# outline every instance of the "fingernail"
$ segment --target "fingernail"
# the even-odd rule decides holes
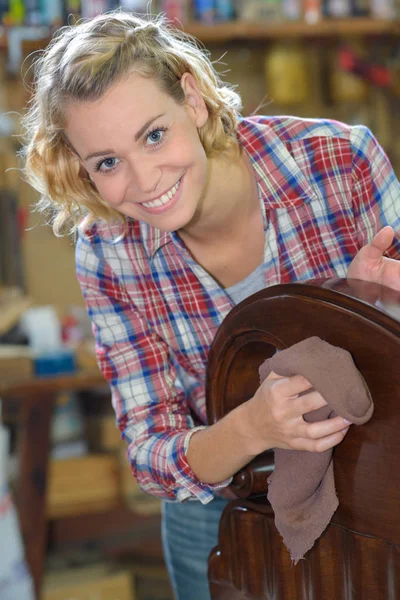
[[[343,421],[347,424],[349,425],[352,424],[351,421],[348,420],[344,418]]]

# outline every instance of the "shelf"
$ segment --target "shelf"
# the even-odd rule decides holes
[[[81,391],[95,387],[103,387],[107,389],[108,385],[105,379],[98,369],[91,371],[81,371],[71,374],[28,379],[23,381],[15,382],[0,382],[0,396],[7,398],[14,398],[43,395],[56,394],[61,392],[74,390]]]
[[[112,555],[116,558],[126,558],[130,560],[159,563],[163,561],[160,533],[160,514],[137,514],[122,503],[112,508],[103,512],[87,514],[76,514],[53,520],[51,528],[51,540],[54,550],[65,548],[76,548],[83,544],[102,548],[106,551],[108,556]]]
[[[207,25],[194,22],[188,22],[183,27],[184,31],[205,43],[218,43],[234,41],[241,41],[300,38],[319,38],[355,36],[400,36],[400,21],[391,22],[386,20],[381,20],[366,18],[352,18],[350,19],[326,19],[312,25],[304,22],[281,22],[271,23],[263,22],[257,23],[242,21],[237,21]]]
[[[205,44],[234,42],[278,40],[298,38],[335,38],[351,36],[361,37],[386,36],[393,37],[400,36],[400,21],[392,22],[384,19],[360,18],[355,17],[344,19],[324,19],[315,24],[309,24],[303,21],[259,22],[242,21],[242,20],[210,24],[206,24],[193,21],[188,21],[181,26],[182,30]],[[50,36],[42,39],[28,40],[22,40],[23,55],[26,56],[31,53],[45,48],[50,41]],[[4,36],[0,36],[0,51],[7,51],[7,40]]]

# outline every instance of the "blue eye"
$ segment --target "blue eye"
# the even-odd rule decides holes
[[[105,159],[101,159],[95,166],[95,170],[105,172],[113,170],[117,165],[119,161],[120,160],[112,157],[110,157]]]
[[[166,128],[160,127],[158,127],[149,132],[146,137],[146,140],[149,144],[150,145],[154,146],[160,144],[163,139]]]

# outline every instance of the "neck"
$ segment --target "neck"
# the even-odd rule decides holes
[[[245,152],[241,151],[236,160],[230,160],[226,158],[209,159],[208,183],[197,211],[191,222],[179,233],[183,240],[191,240],[197,243],[209,243],[213,240],[221,240],[229,238],[242,228],[254,210],[258,210],[258,200],[256,184],[250,161]]]

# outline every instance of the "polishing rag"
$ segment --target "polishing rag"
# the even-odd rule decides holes
[[[274,448],[275,468],[268,480],[268,499],[274,511],[276,525],[292,558],[296,564],[313,545],[315,541],[325,530],[338,506],[338,500],[335,489],[332,455],[331,449],[321,453],[282,449]],[[355,424],[362,424],[369,420],[373,412],[373,402],[367,386],[348,351],[330,344],[317,337],[310,337],[272,356],[261,365],[259,371],[261,383],[272,372],[282,376],[302,375],[309,381],[313,388],[321,394],[328,404],[324,407],[307,413],[304,417],[305,421],[314,422],[340,415]]]

